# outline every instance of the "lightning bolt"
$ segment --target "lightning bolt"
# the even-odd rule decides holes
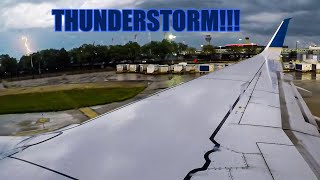
[[[29,39],[25,36],[22,36],[21,39],[24,43],[25,49],[26,47],[27,55],[30,55],[32,52],[29,45],[28,40]],[[31,66],[33,69],[33,65],[32,54],[31,57],[31,61],[30,59]]]
[[[27,55],[30,55],[32,51],[31,50],[28,42],[28,38],[24,36],[23,35],[21,39],[24,43],[24,45],[26,49],[27,53]]]

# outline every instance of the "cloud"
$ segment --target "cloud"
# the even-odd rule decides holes
[[[33,4],[29,3],[21,3],[16,6],[10,7],[2,10],[0,17],[1,17],[2,21],[1,21],[3,26],[1,27],[4,29],[10,29],[31,28],[43,28],[52,26],[54,22],[51,14],[51,10],[52,8],[56,8],[54,4],[50,3]]]
[[[300,47],[309,45],[313,42],[320,45],[319,25],[320,21],[319,0],[261,0],[257,1],[249,0],[178,0],[171,1],[167,0],[79,0],[75,1],[57,0],[0,0],[0,38],[3,42],[0,46],[0,53],[16,54],[17,58],[22,54],[15,49],[17,40],[23,35],[29,36],[33,43],[34,50],[38,50],[46,48],[63,48],[70,49],[83,43],[102,42],[106,44],[112,44],[111,38],[116,36],[116,43],[122,43],[132,39],[134,33],[85,33],[66,33],[57,33],[53,32],[54,21],[50,11],[54,8],[128,8],[151,9],[171,8],[174,9],[203,9],[236,8],[241,10],[241,33],[209,33],[213,38],[213,45],[222,45],[230,43],[238,43],[238,39],[249,36],[253,42],[263,45],[266,44],[280,23],[282,19],[289,17],[293,18],[288,30],[287,45],[295,46],[295,41],[300,40]],[[198,47],[205,42],[204,37],[207,33],[197,33],[184,32],[177,34],[177,42],[185,41],[192,46]],[[147,33],[139,33],[138,37],[141,44],[148,42],[148,38]],[[152,40],[160,40],[163,36],[162,32],[152,33]],[[5,44],[10,44],[10,46],[5,46]]]
[[[135,1],[129,0],[86,0],[88,1],[84,1],[83,5],[79,8],[92,8],[96,9],[101,8],[134,8],[135,6]]]
[[[288,17],[288,13],[278,13],[278,14],[266,12],[261,12],[261,13],[249,15],[245,17],[244,18],[246,22],[257,23],[261,24],[270,23],[279,22],[279,20],[281,20],[287,17]]]
[[[0,24],[2,28],[0,30],[21,29],[36,28],[40,28],[53,27],[54,23],[54,18],[51,13],[52,9],[67,9],[69,8],[82,9],[97,8],[95,9],[104,8],[119,8],[124,7],[131,8],[135,7],[135,3],[131,0],[97,0],[75,1],[69,1],[61,0],[55,1],[43,0],[29,1],[25,0],[19,1],[12,1],[6,0],[0,3]]]
[[[319,8],[320,8],[319,0],[269,0],[265,1],[239,0],[200,0],[196,1],[186,0],[177,0],[173,1],[159,0],[145,0],[139,4],[139,7],[144,8],[160,7],[161,8],[182,8],[186,9],[195,8],[236,8],[241,10],[241,34],[232,34],[232,35],[224,33],[213,33],[212,35],[216,42],[229,42],[232,38],[234,43],[236,43],[236,37],[241,35],[246,36],[250,36],[253,41],[263,45],[267,43],[270,38],[283,19],[291,17],[293,18],[290,24],[287,37],[286,44],[294,46],[294,42],[298,39],[302,42],[301,46],[307,45],[311,42],[320,43],[320,36],[319,32],[320,14]]]

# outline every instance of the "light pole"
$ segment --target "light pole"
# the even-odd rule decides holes
[[[220,61],[222,58],[222,51],[221,50],[222,46],[219,46],[220,52]]]
[[[34,70],[33,59],[33,55],[31,53],[30,56],[31,62],[30,60],[32,71],[32,77],[34,80]]]

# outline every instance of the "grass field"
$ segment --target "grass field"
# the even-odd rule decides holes
[[[113,102],[117,102],[132,98],[145,89],[146,86],[141,84],[130,86],[129,84],[127,87],[123,86],[119,87],[102,86],[101,84],[97,85],[86,86],[82,88],[79,86],[74,87],[74,89],[70,88],[57,88],[53,90],[54,88],[47,87],[46,90],[40,91],[42,90],[35,91],[31,89],[28,90],[24,89],[19,92],[15,89],[10,93],[7,92],[2,94],[2,96],[0,92],[0,114],[24,113],[35,112],[44,112],[66,110],[96,105],[112,103]]]

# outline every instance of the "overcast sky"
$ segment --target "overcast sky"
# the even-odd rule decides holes
[[[54,20],[51,14],[51,9],[80,8],[138,8],[142,9],[161,8],[178,8],[182,9],[197,8],[211,8],[215,9],[220,8],[236,8],[241,10],[241,33],[211,33],[213,38],[212,43],[217,46],[232,43],[238,43],[240,38],[244,39],[245,36],[249,36],[252,42],[262,45],[266,45],[275,30],[281,21],[285,18],[292,17],[287,38],[285,44],[294,48],[296,40],[299,40],[299,47],[305,47],[314,44],[320,44],[320,25],[320,5],[319,0],[213,0],[76,0],[72,1],[60,0],[0,0],[0,54],[9,54],[19,59],[26,51],[21,40],[21,36],[27,36],[30,40],[32,50],[35,51],[48,48],[61,48],[70,49],[78,46],[84,43],[90,43],[103,44],[107,45],[112,44],[112,39],[114,36],[114,43],[121,44],[133,39],[135,33],[113,33],[108,32],[88,33],[78,32],[74,33],[58,32],[53,31]],[[204,43],[204,35],[209,33],[197,33],[183,32],[175,34],[177,37],[176,41],[186,43],[197,48]],[[138,43],[143,44],[149,41],[148,33],[138,33]],[[151,40],[160,40],[164,37],[162,32],[151,33]]]

